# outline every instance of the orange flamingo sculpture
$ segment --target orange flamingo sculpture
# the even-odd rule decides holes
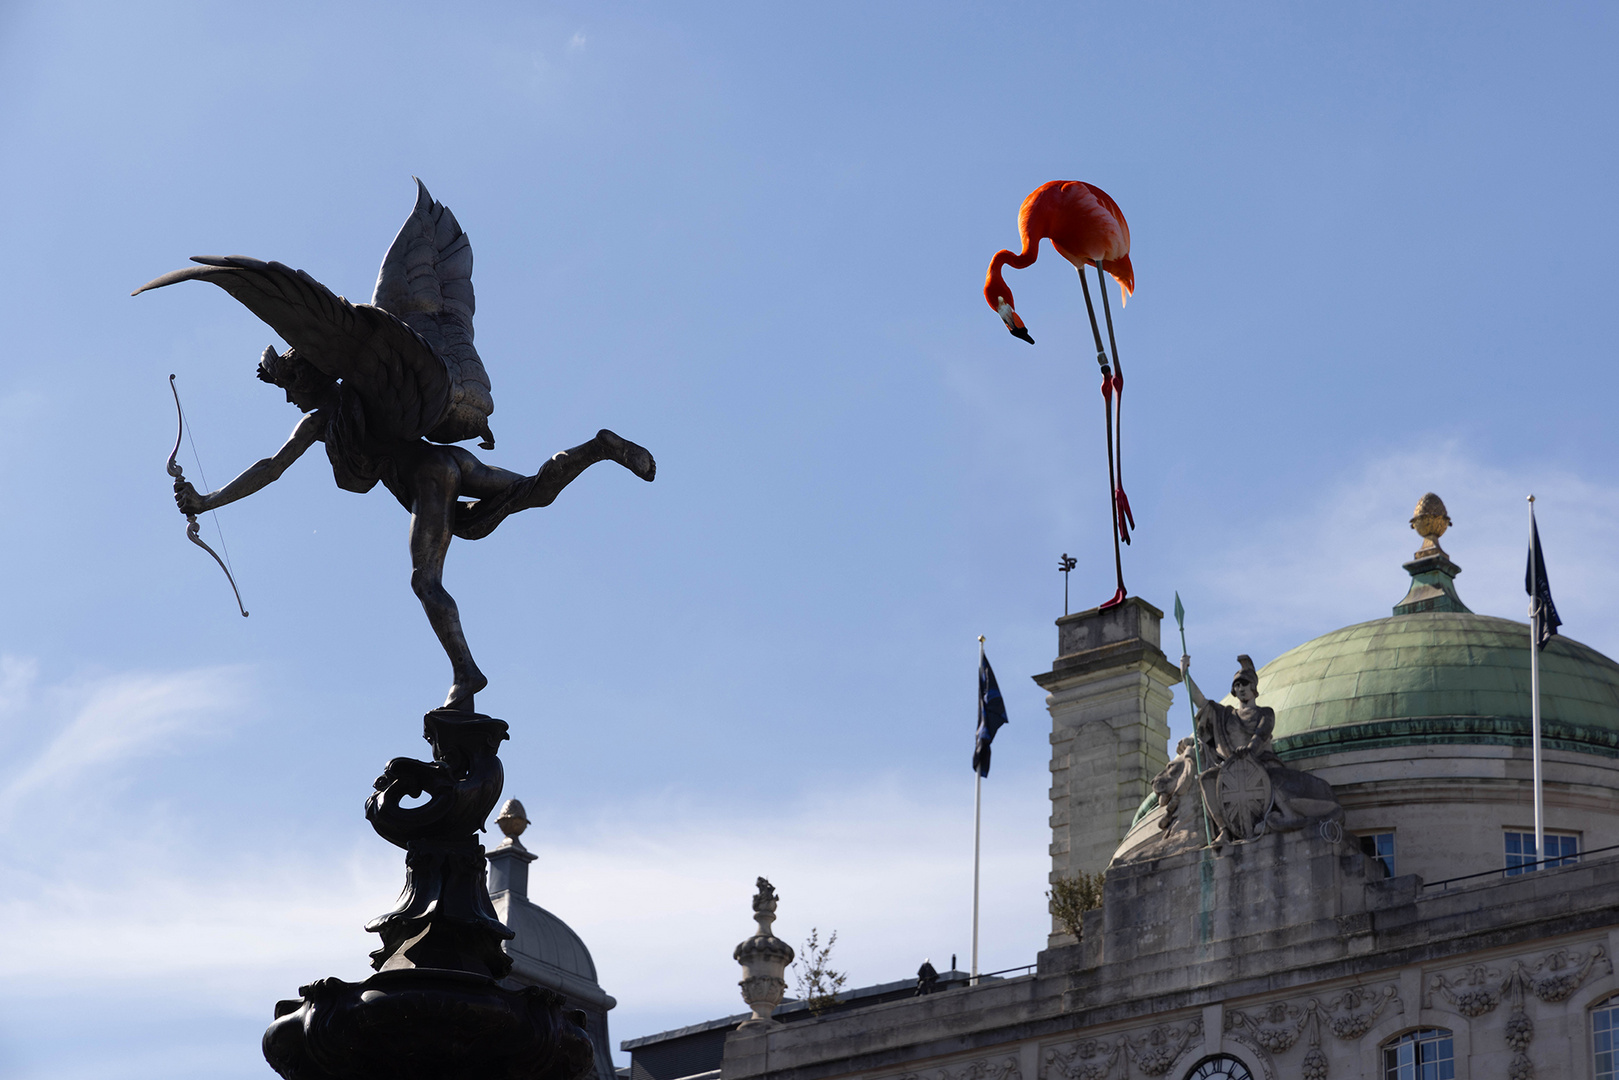
[[[1129,256],[1130,242],[1129,226],[1116,202],[1099,187],[1080,181],[1051,181],[1039,187],[1024,200],[1018,214],[1022,251],[1001,250],[994,255],[985,278],[984,297],[1014,336],[1033,344],[1034,340],[1015,309],[1013,296],[1003,277],[1002,267],[1025,268],[1036,262],[1040,241],[1048,238],[1057,252],[1078,269],[1102,376],[1109,472],[1109,500],[1113,525],[1117,589],[1113,598],[1100,606],[1103,610],[1122,603],[1126,595],[1119,544],[1130,543],[1130,531],[1135,525],[1122,481],[1122,396],[1124,380],[1116,346],[1104,270],[1118,281],[1123,304],[1134,291],[1134,275]],[[1085,272],[1086,265],[1096,265],[1112,357],[1104,350]],[[1119,414],[1115,425],[1114,396],[1118,396]]]

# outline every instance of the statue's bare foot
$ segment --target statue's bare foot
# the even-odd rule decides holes
[[[595,438],[609,450],[611,458],[619,463],[644,480],[649,482],[654,479],[656,472],[656,463],[651,453],[639,445],[624,439],[608,429],[601,429]]]
[[[469,711],[473,711],[473,696],[488,685],[488,680],[475,665],[469,665],[467,670],[457,672],[443,708]]]

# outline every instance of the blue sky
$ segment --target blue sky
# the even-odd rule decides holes
[[[495,384],[495,463],[525,471],[608,425],[658,455],[655,485],[605,466],[485,540],[452,548],[447,577],[491,686],[478,705],[512,722],[507,788],[535,818],[533,894],[582,931],[614,996],[615,1040],[738,1009],[730,949],[747,931],[752,878],[777,882],[784,937],[834,928],[853,984],[890,980],[968,949],[975,636],[985,633],[1011,712],[986,790],[985,968],[1030,963],[1044,939],[1047,719],[1031,675],[1050,667],[1062,594],[1057,556],[1073,552],[1075,610],[1112,594],[1100,409],[1073,272],[1051,253],[1010,279],[1038,346],[1010,339],[978,291],[992,252],[1015,244],[1018,202],[1045,179],[1087,179],[1111,192],[1131,220],[1138,293],[1116,319],[1127,374],[1126,479],[1140,530],[1125,564],[1130,589],[1165,609],[1181,591],[1196,668],[1222,679],[1239,651],[1263,662],[1315,634],[1385,613],[1403,595],[1411,506],[1428,489],[1446,498],[1462,595],[1477,611],[1522,617],[1523,495],[1535,490],[1553,583],[1570,637],[1619,653],[1619,518],[1611,300],[1615,243],[1616,15],[1608,6],[809,5],[145,5],[13,3],[0,7],[0,164],[8,309],[0,385],[9,578],[0,648],[0,899],[12,943],[0,955],[0,1072],[20,1077],[262,1077],[257,1041],[275,1000],[316,976],[363,976],[369,918],[392,904],[400,861],[365,825],[359,807],[384,759],[419,752],[419,715],[442,699],[449,672],[409,589],[404,513],[385,493],[341,493],[318,454],[219,518],[251,617],[239,618],[218,569],[184,539],[162,466],[174,433],[166,375],[178,374],[203,472],[216,486],[281,443],[297,416],[252,370],[273,334],[220,291],[194,284],[130,299],[130,289],[200,253],[287,261],[358,302],[412,201],[412,174],[455,211],[477,252],[478,344]]]

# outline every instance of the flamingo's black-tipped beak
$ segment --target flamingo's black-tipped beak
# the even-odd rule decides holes
[[[1025,327],[1017,326],[1013,326],[1008,328],[1012,335],[1034,345],[1034,340],[1031,335]]]

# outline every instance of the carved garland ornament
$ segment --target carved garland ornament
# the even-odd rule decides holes
[[[1123,1049],[1123,1038],[1116,1040],[1088,1040],[1045,1051],[1041,1080],[1107,1080]]]
[[[1614,967],[1602,944],[1592,944],[1588,951],[1559,949],[1549,952],[1533,965],[1522,959],[1512,959],[1504,979],[1500,970],[1476,963],[1450,975],[1434,974],[1429,980],[1423,1003],[1425,1008],[1431,1007],[1436,994],[1444,998],[1461,1014],[1471,1019],[1491,1012],[1504,1000],[1510,1001],[1510,1012],[1503,1031],[1507,1046],[1514,1054],[1507,1072],[1509,1080],[1531,1080],[1535,1070],[1527,1052],[1534,1036],[1534,1025],[1525,1008],[1530,995],[1546,1003],[1563,1002],[1579,989],[1599,962],[1610,975]]]
[[[1307,1033],[1309,1048],[1301,1061],[1300,1076],[1305,1080],[1327,1080],[1329,1059],[1321,1048],[1321,1032],[1323,1027],[1340,1041],[1353,1041],[1364,1036],[1391,1002],[1399,1004],[1395,985],[1388,985],[1380,993],[1364,988],[1352,988],[1330,999],[1310,998],[1303,1005],[1275,1002],[1245,1010],[1231,1009],[1224,1014],[1227,1032],[1242,1032],[1272,1055],[1286,1053]]]
[[[978,1059],[969,1063],[941,1067],[892,1075],[884,1080],[1022,1080],[1018,1054],[1013,1054],[1002,1057]]]
[[[1047,1049],[1042,1058],[1041,1080],[1111,1080],[1115,1066],[1124,1063],[1124,1075],[1129,1075],[1131,1062],[1142,1075],[1153,1077],[1164,1076],[1204,1032],[1200,1017],[1181,1024],[1158,1025],[1139,1035],[1126,1034],[1100,1039],[1088,1039]]]
[[[1201,1019],[1194,1019],[1182,1025],[1165,1025],[1153,1028],[1141,1039],[1133,1040],[1128,1035],[1123,1038],[1125,1049],[1140,1070],[1148,1076],[1161,1076],[1168,1072],[1194,1038],[1201,1036],[1203,1027]]]

